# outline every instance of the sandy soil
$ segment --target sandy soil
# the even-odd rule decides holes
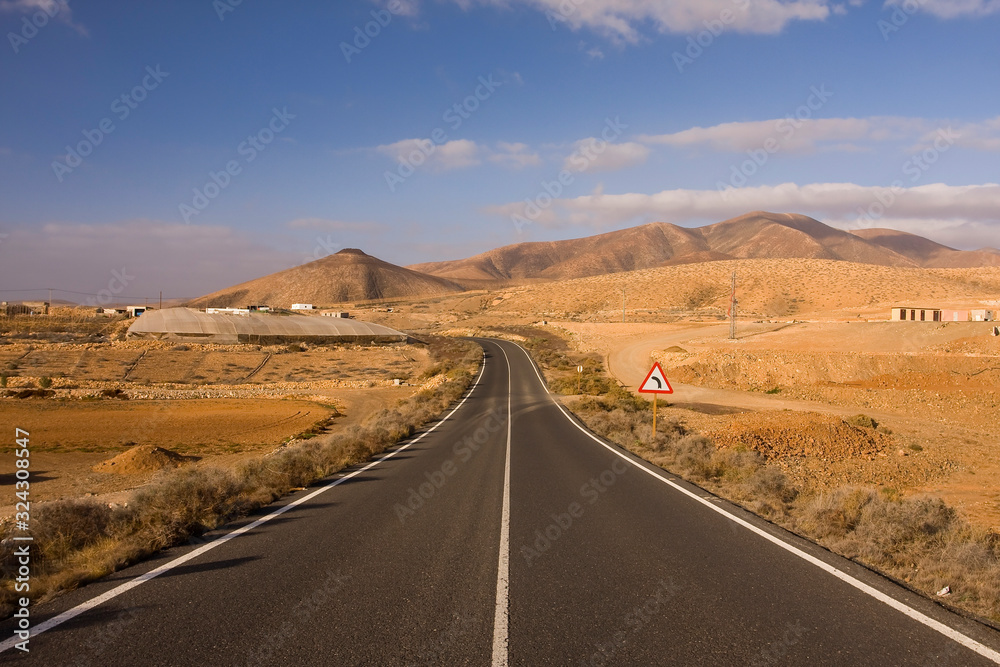
[[[53,399],[0,397],[0,410],[4,423],[29,431],[32,451],[32,500],[36,502],[64,498],[95,497],[108,502],[122,502],[129,491],[157,479],[157,470],[144,470],[129,474],[95,471],[93,467],[137,446],[157,446],[192,459],[183,465],[233,465],[246,458],[268,453],[289,439],[323,421],[328,433],[361,421],[366,415],[415,393],[430,362],[424,349],[411,346],[369,347],[316,347],[294,352],[285,347],[176,345],[117,341],[113,343],[16,343],[0,346],[0,367],[7,375],[7,390],[38,386],[42,377],[52,377]],[[0,498],[13,499],[13,474],[0,474]],[[104,390],[121,390],[130,400],[101,398]],[[14,446],[13,437],[9,443],[0,443],[0,455],[10,460]],[[0,506],[0,517],[12,513],[13,507]],[[395,377],[405,380],[401,386],[392,386]]]
[[[736,271],[741,314],[748,318],[816,319],[861,321],[886,318],[891,307],[900,303],[947,303],[959,307],[997,305],[997,288],[1000,272],[997,267],[973,270],[933,270],[894,268],[826,260],[790,259],[725,261],[673,266],[513,288],[496,292],[484,308],[485,312],[550,319],[603,322],[621,320],[623,287],[628,320],[637,321],[696,316],[724,318],[728,308],[730,276]]]
[[[728,325],[696,323],[650,324],[599,324],[564,322],[550,325],[568,334],[577,350],[602,354],[614,376],[633,389],[643,380],[653,359],[660,361],[675,390],[664,413],[705,432],[742,433],[758,428],[761,414],[776,413],[791,429],[806,432],[818,413],[845,419],[863,412],[891,432],[891,442],[873,456],[780,456],[777,461],[792,477],[829,487],[847,483],[886,486],[910,493],[926,492],[941,496],[978,524],[1000,530],[1000,434],[995,427],[1000,400],[995,387],[1000,375],[1000,340],[989,335],[990,326],[982,323],[945,324],[857,323],[829,322],[740,324],[738,340],[728,341]]]
[[[397,328],[448,331],[457,336],[504,326],[533,324],[568,339],[577,351],[599,355],[621,383],[634,388],[645,376],[654,357],[663,363],[676,390],[668,411],[700,430],[748,431],[756,428],[760,414],[783,410],[790,429],[807,430],[817,414],[843,420],[863,412],[892,432],[890,443],[873,457],[780,457],[777,462],[792,476],[819,486],[860,483],[940,495],[981,524],[1000,529],[1000,433],[994,425],[1000,402],[993,388],[1000,379],[999,339],[986,336],[989,324],[887,323],[890,307],[901,304],[1000,308],[1000,268],[932,270],[892,268],[821,260],[740,260],[676,266],[573,280],[520,285],[480,293],[394,302],[392,312],[365,313],[366,318]],[[741,318],[737,341],[728,340],[727,310],[730,274],[737,271]],[[628,323],[621,324],[623,287]]]
[[[283,346],[231,345],[176,345],[160,342],[116,341],[112,343],[9,343],[0,347],[0,369],[10,376],[10,386],[19,386],[46,376],[53,379],[56,387],[91,382],[128,382],[137,387],[167,384],[182,384],[194,386],[245,384],[260,385],[287,382],[390,382],[396,378],[406,379],[427,361],[426,351],[412,346],[362,347],[314,347],[299,352]]]

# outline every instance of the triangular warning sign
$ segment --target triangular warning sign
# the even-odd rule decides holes
[[[639,387],[638,391],[642,393],[660,393],[669,394],[674,392],[666,378],[664,372],[657,361],[653,366],[643,383]]]

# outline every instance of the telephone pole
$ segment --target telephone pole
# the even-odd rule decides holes
[[[736,271],[732,272],[731,285],[731,296],[729,312],[730,320],[730,326],[729,339],[736,339],[736,323],[738,304],[736,297]]]
[[[626,289],[623,284],[622,291],[622,322],[625,323],[626,321]]]

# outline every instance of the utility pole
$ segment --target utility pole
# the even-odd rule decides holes
[[[623,284],[622,291],[622,322],[625,323],[626,321],[626,288]]]
[[[162,291],[163,290],[159,291],[159,303],[158,310],[162,310]]]
[[[736,296],[736,271],[734,271],[732,275],[731,284],[731,297],[729,313],[730,319],[730,328],[729,339],[736,339],[736,323],[738,303]]]

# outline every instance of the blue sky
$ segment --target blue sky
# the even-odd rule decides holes
[[[908,230],[960,248],[1000,246],[1000,39],[1000,3],[996,0],[909,0],[897,3],[814,0],[411,0],[283,3],[254,0],[151,2],[0,0],[0,128],[0,298],[38,297],[26,289],[56,287],[58,297],[79,299],[195,296],[353,246],[399,264],[463,257],[512,242],[576,237],[659,220],[695,227],[758,209],[808,214],[845,229],[876,226]]]

